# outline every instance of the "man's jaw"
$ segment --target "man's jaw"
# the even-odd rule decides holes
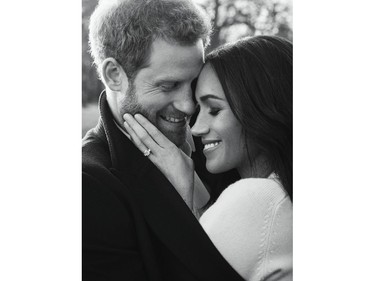
[[[182,119],[181,117],[178,118],[170,116],[166,117],[167,116],[160,116],[159,119],[157,126],[160,131],[171,141],[177,146],[179,147],[183,145],[185,143],[186,139],[187,130],[188,126],[188,122],[187,121],[188,119],[185,115]]]

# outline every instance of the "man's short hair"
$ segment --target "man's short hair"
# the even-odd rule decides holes
[[[111,57],[120,63],[129,79],[133,80],[139,70],[143,68],[147,65],[149,58],[151,45],[155,39],[159,38],[171,43],[177,43],[181,45],[191,45],[196,43],[199,39],[203,39],[204,47],[208,47],[211,30],[211,24],[208,15],[198,6],[190,0],[101,0],[90,18],[89,33],[89,41],[91,53],[99,73],[100,66],[106,58]]]

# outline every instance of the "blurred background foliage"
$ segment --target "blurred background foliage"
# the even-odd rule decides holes
[[[193,0],[209,13],[212,19],[213,27],[213,33],[211,39],[211,44],[208,49],[208,52],[217,47],[225,43],[234,41],[245,36],[262,35],[277,35],[293,41],[292,14],[292,0]],[[99,0],[82,0],[82,119],[82,137],[87,130],[95,126],[98,117],[98,113],[96,105],[100,92],[105,88],[98,78],[93,62],[88,50],[88,29],[89,19]]]

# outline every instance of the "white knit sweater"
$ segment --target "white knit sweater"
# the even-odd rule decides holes
[[[291,201],[278,181],[271,175],[269,179],[249,178],[240,180],[226,188],[215,203],[204,213],[200,219],[201,224],[217,248],[223,256],[240,275],[246,280],[256,281],[265,280],[276,280],[281,281],[292,280],[292,205]]]

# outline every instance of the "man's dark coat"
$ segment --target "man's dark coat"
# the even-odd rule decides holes
[[[83,141],[82,193],[83,199],[82,219],[83,231],[83,280],[128,280],[171,280],[175,281],[192,280],[243,280],[224,259],[216,249],[198,222],[174,188],[153,163],[138,150],[116,126],[106,100],[104,92],[99,100],[100,118],[97,126],[88,132]]]

